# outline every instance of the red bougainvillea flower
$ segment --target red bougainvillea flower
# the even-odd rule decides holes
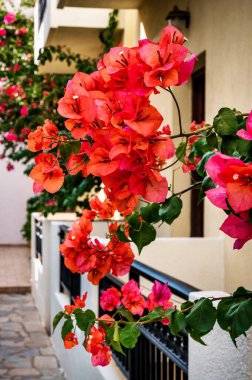
[[[169,288],[167,283],[165,284],[161,284],[160,282],[156,281],[155,281],[153,286],[152,288],[152,292],[148,295],[148,299],[146,302],[145,307],[150,311],[155,308],[161,306],[163,307],[163,311],[173,307],[173,303],[170,300],[172,294]]]
[[[56,147],[58,144],[57,140],[59,139],[58,134],[58,129],[53,122],[51,122],[48,118],[44,123],[43,127],[39,126],[37,127],[35,131],[30,133],[28,136],[28,149],[33,152],[36,152],[42,150],[50,150]]]
[[[91,209],[96,211],[98,216],[102,219],[106,219],[105,220],[112,218],[114,215],[115,209],[114,207],[109,199],[105,199],[102,203],[100,200],[98,197],[99,196],[97,196],[89,201]]]
[[[183,84],[187,82],[192,72],[196,59],[196,55],[193,54],[188,61],[185,61],[187,54],[190,53],[188,49],[182,45],[184,41],[183,35],[173,26],[168,26],[163,31],[158,44],[149,41],[141,42],[139,53],[141,58],[151,69],[144,74],[144,82],[147,87],[152,87],[161,86],[166,87]]]
[[[16,21],[16,15],[13,13],[10,12],[4,16],[4,23],[7,24],[5,25],[10,24]]]
[[[44,189],[50,193],[54,193],[58,191],[62,186],[64,182],[64,174],[62,169],[61,169],[56,157],[52,154],[40,153],[35,159],[36,166],[32,170],[29,175],[34,181],[33,189],[35,193],[39,192]]]
[[[119,292],[115,287],[110,287],[110,288],[104,291],[102,291],[102,294],[100,298],[100,305],[103,310],[112,311],[120,306],[121,302],[120,300],[121,294],[120,290]]]
[[[218,205],[224,204],[224,196],[226,190],[226,197],[233,210],[238,213],[250,209],[252,206],[252,164],[246,164],[242,161],[219,153],[218,155],[211,157],[206,164],[206,168],[207,172],[214,182],[218,187],[207,192],[205,192],[211,202],[216,195],[215,205],[220,204]]]
[[[138,315],[142,316],[144,309],[145,301],[135,280],[132,279],[124,285],[123,285],[121,289],[123,298],[122,299],[122,303],[126,309],[127,308],[134,315],[138,314]]]
[[[70,314],[77,308],[84,308],[86,304],[87,292],[85,292],[82,297],[81,299],[80,296],[77,296],[74,301],[74,305],[67,305],[64,307],[66,312],[69,314]]]
[[[2,28],[0,28],[0,37],[2,37],[6,35],[7,33],[6,29]]]
[[[67,334],[66,335],[64,339],[64,346],[66,349],[70,349],[77,345],[78,345],[78,340],[74,333],[71,332]]]
[[[229,215],[220,228],[221,232],[222,231],[229,236],[236,239],[235,243],[234,244],[234,249],[241,249],[246,242],[252,239],[252,225],[250,222],[249,217],[249,213],[247,210],[246,212],[242,212],[238,215],[229,214]]]
[[[248,116],[248,118],[246,124],[246,130],[244,129],[239,130],[237,133],[238,136],[246,140],[252,140],[252,111],[251,111]]]
[[[86,351],[92,354],[91,361],[93,366],[99,366],[97,365],[105,366],[109,364],[110,363],[112,354],[109,346],[104,346],[105,340],[105,330],[100,326],[98,330],[95,326],[91,326],[90,333],[88,337],[85,342],[85,345]]]

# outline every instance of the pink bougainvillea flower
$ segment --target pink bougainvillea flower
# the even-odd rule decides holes
[[[152,202],[162,202],[165,200],[168,190],[168,184],[166,178],[161,176],[159,172],[151,170],[132,172],[129,183],[130,185],[130,190],[135,194],[142,195],[145,200]]]
[[[227,194],[226,189],[222,187],[218,187],[206,191],[205,193],[210,202],[217,207],[218,207],[224,210],[229,208],[228,207],[226,202]]]
[[[170,300],[172,294],[169,288],[167,282],[166,284],[162,284],[159,282],[155,280],[154,284],[152,288],[152,292],[148,295],[148,299],[146,302],[145,307],[147,307],[149,311],[157,307],[162,306],[165,311],[169,308],[173,307],[173,303]]]
[[[110,363],[112,354],[109,346],[104,346],[105,340],[105,330],[100,326],[98,330],[95,326],[91,326],[90,333],[88,337],[85,342],[85,345],[86,351],[92,354],[91,361],[93,366],[99,366],[97,365],[105,366],[109,364]]]
[[[110,287],[110,288],[102,292],[102,294],[100,298],[100,305],[103,310],[112,311],[120,306],[121,302],[120,300],[121,294],[120,290],[119,292],[115,287]]]
[[[20,111],[20,115],[24,117],[28,115],[29,111],[27,106],[22,106]]]
[[[6,29],[2,28],[0,28],[0,37],[2,37],[6,35],[7,33]]]
[[[30,132],[28,136],[28,149],[33,152],[36,152],[42,150],[50,150],[54,148],[58,145],[58,129],[55,124],[48,119],[46,119],[43,126],[44,127],[38,126],[35,131]]]
[[[10,24],[16,21],[16,16],[15,14],[10,12],[11,13],[6,14],[4,18],[4,23],[6,24]]]
[[[8,141],[16,141],[14,142],[18,141],[18,136],[17,136],[15,132],[14,134],[14,130],[12,130],[8,131],[8,132],[4,134],[5,139]]]
[[[246,124],[246,130],[244,129],[239,130],[237,133],[237,135],[243,139],[248,140],[252,140],[252,111],[251,111],[248,116],[248,118]]]
[[[234,244],[234,249],[241,249],[247,241],[251,240],[252,238],[252,225],[249,220],[249,212],[247,211],[245,212],[241,212],[239,216],[233,215],[234,214],[229,214],[229,215],[220,228],[221,232],[222,231],[229,236],[236,239],[235,243]]]
[[[28,28],[27,27],[23,27],[19,29],[18,29],[16,33],[18,35],[22,35],[27,33],[28,32]]]
[[[123,285],[121,289],[123,297],[122,299],[122,303],[124,307],[131,311],[132,314],[135,315],[137,314],[141,316],[143,314],[145,301],[135,280],[130,280],[130,281]]]

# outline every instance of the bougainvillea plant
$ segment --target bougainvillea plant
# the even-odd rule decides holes
[[[20,161],[26,165],[25,173],[29,174],[33,165],[30,163],[35,154],[27,149],[26,144],[28,134],[42,124],[45,119],[50,118],[62,133],[65,128],[61,116],[56,112],[57,102],[63,91],[66,81],[72,77],[68,74],[39,73],[39,68],[54,59],[64,62],[75,70],[79,70],[89,73],[95,71],[98,59],[84,58],[63,46],[47,46],[41,52],[37,63],[34,63],[34,51],[33,20],[28,18],[22,12],[8,12],[4,4],[0,0],[0,66],[1,70],[0,79],[0,132],[1,154],[0,158],[5,160],[7,171],[15,170],[15,161]],[[64,185],[56,195],[52,195],[44,191],[36,196],[29,199],[27,203],[27,218],[22,230],[23,237],[30,241],[31,212],[40,211],[44,216],[59,211],[78,211],[79,207],[89,207],[88,203],[89,193],[92,188],[99,189],[100,180],[91,176],[85,179],[80,175],[75,176],[69,176]],[[117,10],[110,13],[108,27],[102,32],[103,54],[109,47],[113,46],[117,24]],[[85,199],[82,194],[86,194]]]
[[[55,125],[46,121],[44,125],[28,135],[28,146],[34,152],[38,152],[35,165],[30,174],[36,191],[44,189],[52,193],[57,192],[63,184],[67,175],[81,173],[85,177],[90,174],[100,177],[104,185],[106,199],[102,203],[97,196],[91,202],[91,210],[84,210],[82,215],[74,224],[60,248],[67,267],[73,272],[88,274],[88,280],[95,285],[108,273],[118,276],[128,273],[134,258],[130,243],[135,243],[139,252],[156,238],[156,225],[162,223],[171,224],[180,214],[182,207],[182,195],[196,187],[200,188],[200,201],[206,196],[212,203],[226,212],[227,218],[221,227],[222,231],[236,240],[233,248],[240,249],[252,236],[252,153],[251,130],[252,113],[246,114],[223,107],[215,117],[212,125],[191,123],[188,133],[183,131],[179,106],[171,87],[182,85],[189,80],[196,58],[185,46],[184,35],[171,25],[163,30],[158,44],[147,40],[140,41],[138,46],[133,48],[115,47],[102,57],[98,64],[98,70],[90,75],[79,72],[67,83],[64,96],[58,103],[58,113],[66,119],[65,127],[71,134],[71,138],[59,134]],[[99,304],[104,311],[115,311],[112,316],[96,317],[91,310],[83,311],[86,295],[57,315],[54,321],[54,328],[62,317],[66,319],[61,331],[66,349],[78,344],[74,332],[74,323],[85,332],[84,347],[91,353],[93,365],[107,365],[110,359],[110,347],[121,352],[122,347],[133,348],[140,333],[138,325],[157,321],[168,323],[171,331],[175,335],[185,330],[197,341],[204,344],[202,337],[211,331],[216,321],[222,329],[228,331],[233,341],[252,325],[252,292],[241,287],[229,297],[222,297],[217,307],[212,303],[218,299],[202,298],[195,302],[184,302],[179,309],[170,302],[171,294],[167,284],[155,283],[151,293],[146,300],[133,280],[123,286],[121,290],[112,288],[103,293]],[[150,95],[158,96],[159,88],[163,88],[174,100],[179,114],[179,133],[173,135],[169,126],[163,124],[163,118],[159,111],[151,104]],[[196,171],[200,179],[189,187],[177,193],[173,192],[174,185],[161,173],[181,161],[183,173]],[[103,244],[98,240],[91,239],[92,221],[98,217],[110,221],[107,244]],[[117,222],[113,221],[115,210],[126,219]],[[146,204],[138,209],[140,199]]]

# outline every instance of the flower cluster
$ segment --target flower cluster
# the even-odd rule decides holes
[[[121,212],[133,209],[137,203],[139,196],[151,202],[161,202],[165,200],[168,189],[167,179],[160,173],[167,160],[174,156],[174,146],[167,132],[167,128],[160,129],[163,120],[162,116],[156,108],[150,104],[150,94],[158,92],[156,86],[164,87],[183,84],[188,80],[192,71],[196,57],[193,55],[186,61],[189,50],[183,45],[184,37],[176,28],[169,26],[164,29],[158,44],[147,40],[140,41],[139,46],[134,48],[115,47],[98,62],[98,70],[90,75],[79,72],[68,82],[64,96],[59,102],[58,111],[60,115],[66,118],[65,125],[75,139],[81,140],[79,152],[72,152],[66,165],[69,174],[74,174],[82,170],[84,176],[90,174],[100,177],[105,186],[104,190],[113,207]],[[35,135],[30,135],[29,140],[35,139]]]
[[[172,295],[167,283],[163,285],[156,280],[153,286],[151,292],[146,299],[142,294],[137,284],[133,279],[122,286],[120,290],[112,286],[102,292],[100,299],[100,305],[102,309],[108,311],[109,313],[114,312],[113,316],[105,314],[97,318],[91,310],[82,311],[81,309],[85,308],[85,303],[87,296],[86,292],[81,299],[79,296],[75,300],[74,305],[65,305],[65,313],[61,312],[55,318],[54,329],[64,315],[67,320],[62,328],[62,332],[64,340],[64,347],[69,350],[78,344],[78,338],[72,330],[75,331],[73,321],[75,320],[77,325],[85,334],[84,346],[87,352],[91,354],[91,361],[93,366],[105,366],[110,363],[112,354],[111,347],[115,348],[114,334],[111,339],[111,332],[115,330],[115,325],[118,330],[117,350],[121,344],[127,348],[129,343],[125,343],[123,335],[127,330],[127,326],[132,325],[137,332],[137,338],[139,334],[137,326],[147,322],[151,323],[153,319],[157,320],[165,324],[170,324],[170,319],[166,317],[174,311],[174,306],[170,299]],[[65,332],[65,326],[69,325],[70,320],[71,331]],[[150,314],[155,308],[155,317]],[[122,318],[127,312],[127,320]],[[141,317],[138,321],[136,315]],[[116,318],[116,314],[120,319]],[[99,325],[96,328],[95,324]]]
[[[87,210],[84,210],[82,215],[73,225],[71,231],[67,233],[65,241],[60,246],[60,250],[63,256],[64,256],[65,264],[72,272],[84,273],[88,273],[88,278],[93,284],[97,285],[101,279],[107,274],[111,272],[117,276],[125,275],[129,270],[134,258],[134,256],[129,243],[125,243],[120,241],[115,234],[117,227],[117,223],[111,223],[110,228],[110,239],[107,245],[105,246],[96,239],[92,240],[90,236],[93,229],[92,221],[96,216],[96,212]]]

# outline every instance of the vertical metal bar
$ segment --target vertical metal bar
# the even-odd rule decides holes
[[[157,360],[156,364],[157,372],[157,380],[160,380],[161,378],[161,353],[159,349],[157,347]]]
[[[150,359],[151,365],[151,372],[150,370],[151,376],[151,380],[155,380],[155,372],[156,366],[155,353],[156,349],[155,348],[155,344],[154,346],[151,342],[151,349],[150,347],[151,351]]]
[[[168,365],[168,369],[169,375],[168,379],[171,380],[175,380],[173,379],[174,371],[174,364],[169,357]]]
[[[163,380],[167,380],[168,379],[167,366],[167,357],[163,352],[162,359],[162,378]]]
[[[175,366],[175,374],[176,372],[175,379],[177,380],[181,380],[181,374],[182,372],[180,368],[176,365]]]

